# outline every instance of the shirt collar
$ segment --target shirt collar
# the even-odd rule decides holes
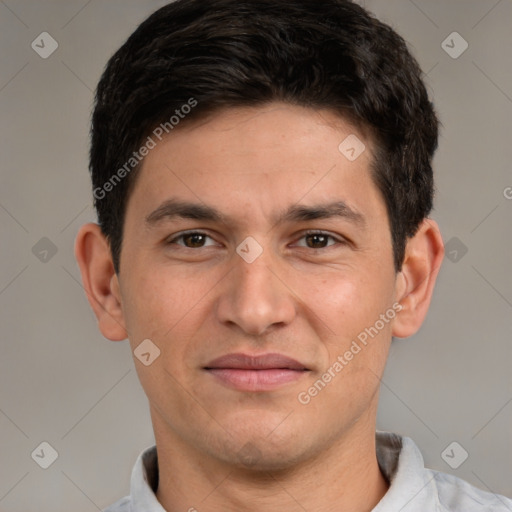
[[[389,490],[371,512],[416,512],[420,510],[427,510],[435,512],[441,509],[438,499],[434,473],[425,469],[422,455],[412,439],[388,432],[376,431],[377,458],[380,469],[390,484]],[[156,447],[152,446],[143,451],[139,456],[132,472],[131,481],[131,512],[166,512],[156,498],[155,492],[158,486],[158,460]]]
[[[372,511],[377,512],[399,511],[404,512],[416,512],[420,510],[439,511],[440,507],[434,473],[425,469],[422,455],[415,443],[410,438],[387,432],[377,431],[376,436],[377,457],[380,469],[390,483],[388,491]]]
[[[152,446],[143,451],[139,456],[132,471],[131,480],[131,508],[130,512],[165,512],[165,510],[158,501],[155,493],[157,489],[159,477],[158,470],[158,460],[156,446]]]

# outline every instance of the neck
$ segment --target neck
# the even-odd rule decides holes
[[[375,422],[365,421],[366,427],[361,427],[359,422],[325,451],[286,470],[275,472],[243,470],[238,467],[231,467],[181,444],[179,440],[172,437],[159,422],[157,418],[153,419],[158,450],[159,480],[157,498],[167,512],[195,511],[200,512],[273,512],[277,510],[288,512],[311,510],[355,512],[371,512],[387,491],[390,486],[378,467],[375,443]]]

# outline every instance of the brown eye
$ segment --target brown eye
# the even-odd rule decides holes
[[[206,243],[209,238],[211,241],[211,237],[204,233],[200,232],[190,232],[188,233],[184,233],[168,241],[169,244],[174,244],[188,248],[201,248],[210,245],[215,245],[212,243]]]
[[[314,249],[318,249],[322,248],[327,247],[328,243],[330,236],[322,234],[309,234],[305,236],[307,242],[307,246]]]
[[[298,246],[316,250],[325,248],[336,245],[343,245],[345,241],[343,238],[338,238],[328,233],[324,232],[305,232],[296,244]]]
[[[201,234],[197,234],[193,233],[195,234],[188,234],[183,236],[183,240],[186,246],[192,248],[202,247],[204,244],[205,240],[205,236]]]

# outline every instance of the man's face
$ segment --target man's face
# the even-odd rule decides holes
[[[176,129],[148,154],[127,205],[118,292],[132,349],[148,338],[160,349],[161,355],[148,366],[135,359],[138,374],[148,397],[157,436],[165,435],[192,454],[207,454],[222,461],[272,469],[284,468],[319,453],[350,432],[374,430],[379,381],[391,341],[392,314],[397,295],[390,230],[384,202],[370,176],[372,143],[334,114],[274,103],[264,108],[232,109],[214,116],[210,121]],[[367,145],[365,151],[352,162],[352,151],[339,144],[353,133]],[[200,210],[177,213],[176,203],[217,210],[220,220]],[[261,362],[250,357],[275,353],[296,360],[297,366],[272,356]],[[331,378],[322,385],[313,386],[330,369]],[[232,354],[249,356],[214,362],[220,357]],[[368,333],[366,346],[360,340],[363,332]],[[353,358],[343,357],[352,348]]]

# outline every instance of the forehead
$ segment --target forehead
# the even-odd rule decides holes
[[[205,120],[188,124],[164,137],[145,158],[130,201],[133,207],[146,215],[160,204],[172,197],[207,204],[228,215],[259,214],[275,217],[276,209],[299,204],[324,204],[342,200],[355,211],[368,210],[369,203],[375,203],[374,213],[382,213],[383,202],[371,178],[372,143],[353,126],[331,111],[317,110],[277,103],[262,107],[234,108],[222,111]]]

